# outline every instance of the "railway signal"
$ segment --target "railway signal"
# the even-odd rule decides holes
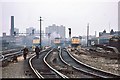
[[[68,28],[69,32],[69,36],[71,39],[71,28]]]

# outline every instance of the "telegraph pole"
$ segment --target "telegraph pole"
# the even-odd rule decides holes
[[[88,44],[89,34],[89,22],[87,25],[87,46],[88,48]]]
[[[42,49],[42,45],[41,47],[42,44],[41,37],[41,24],[42,18],[41,20],[42,17],[40,15],[40,21],[39,19],[40,23],[40,48]]]

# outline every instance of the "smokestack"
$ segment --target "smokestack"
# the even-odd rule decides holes
[[[14,16],[11,16],[11,28],[10,35],[13,36],[14,34]]]

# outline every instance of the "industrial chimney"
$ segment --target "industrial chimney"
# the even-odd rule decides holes
[[[14,34],[14,16],[11,16],[11,26],[10,35],[13,36]]]

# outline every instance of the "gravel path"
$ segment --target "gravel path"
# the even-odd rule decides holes
[[[110,72],[117,74],[119,74],[120,76],[119,71],[119,69],[118,60],[114,59],[110,60],[112,59],[107,59],[103,57],[101,57],[97,56],[99,57],[95,57],[81,53],[80,52],[78,56],[78,54],[75,54],[75,52],[70,52],[73,56],[82,62],[89,65],[97,68],[100,69]]]
[[[23,56],[21,56],[17,58],[18,60],[18,62],[10,62],[8,66],[4,67],[2,67],[2,78],[35,78],[35,76],[30,69],[28,63],[28,58],[32,55],[30,54],[28,55],[26,60],[23,59]]]

